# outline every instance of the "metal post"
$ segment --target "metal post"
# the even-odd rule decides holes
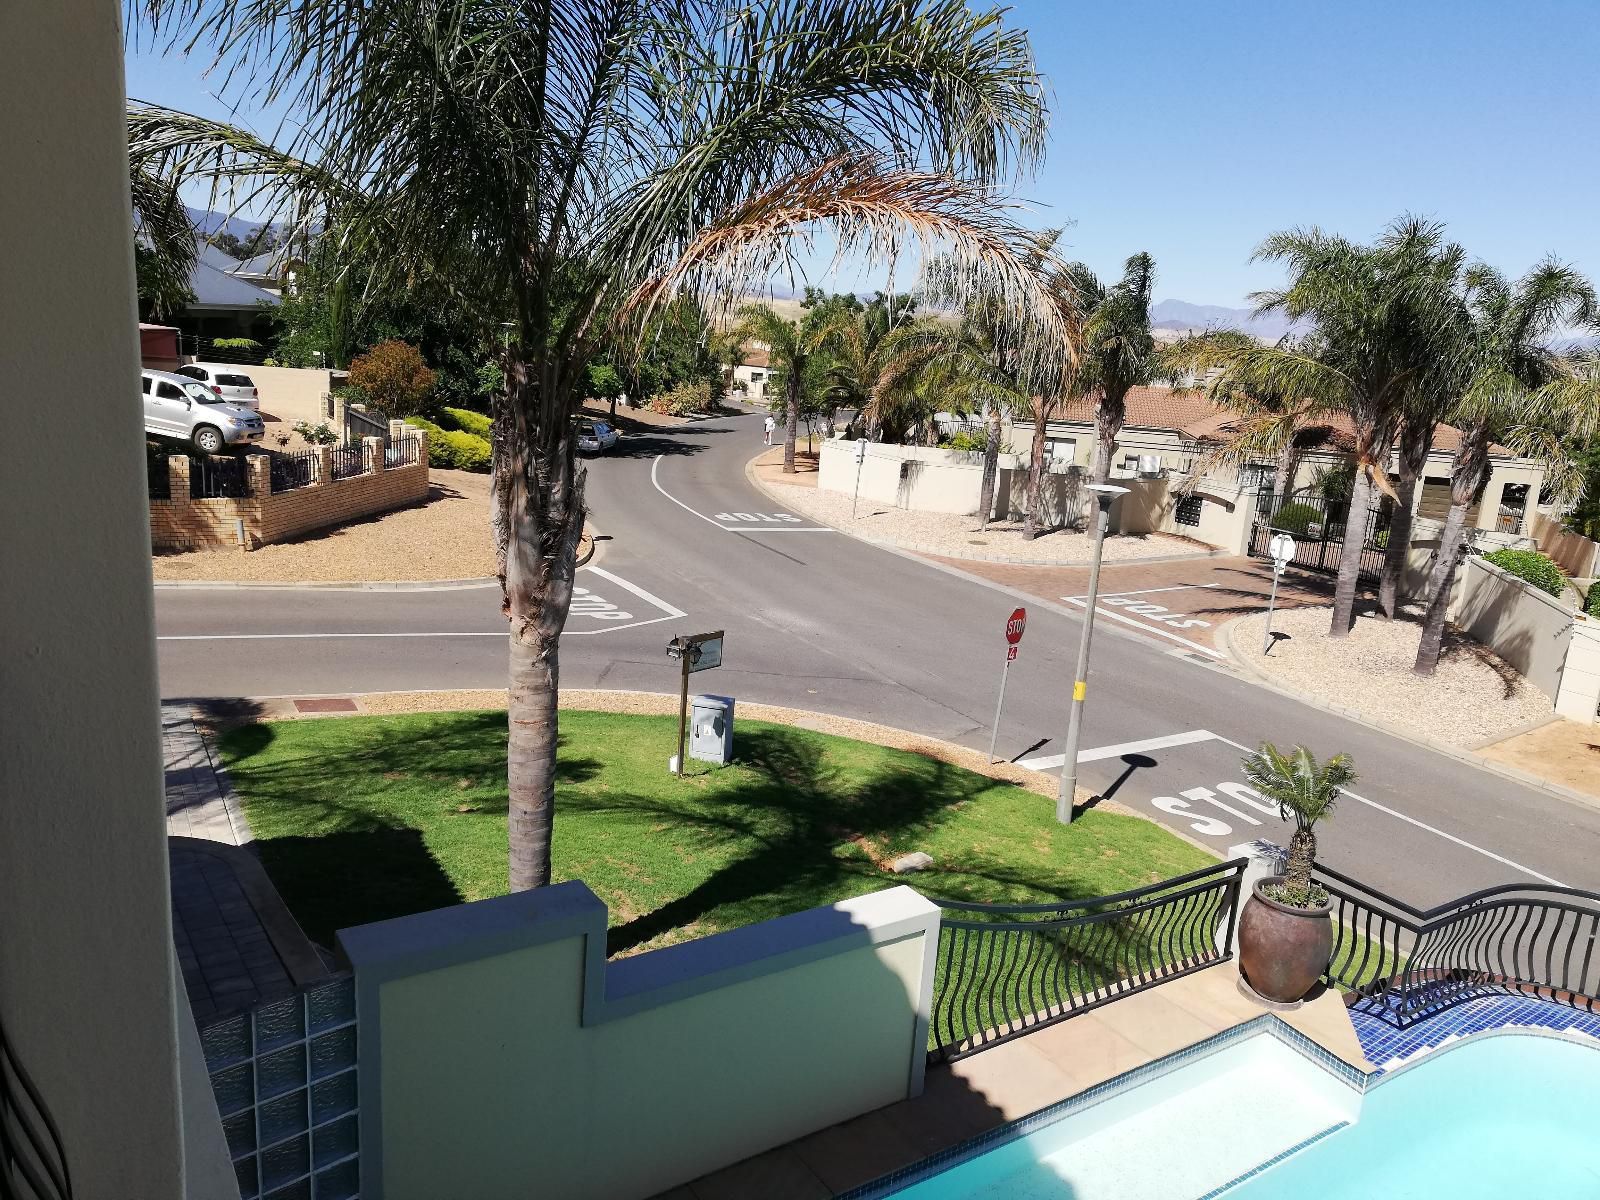
[[[1276,594],[1283,564],[1281,560],[1274,560],[1274,571],[1267,615],[1263,649],[1264,656],[1269,652],[1272,638],[1272,621],[1275,605]]]
[[[857,454],[857,461],[858,466],[855,484],[855,488],[852,500],[852,521],[856,520],[860,480],[863,464],[864,466],[864,454]]]
[[[692,650],[686,647],[681,658],[681,685],[679,715],[678,745],[675,774],[681,777],[683,773],[686,748],[686,732],[687,704]]]
[[[1108,528],[1110,506],[1117,496],[1129,490],[1118,485],[1087,485],[1097,501],[1098,515],[1090,577],[1073,687],[1063,764],[1061,772],[1056,814],[1058,822],[1069,825],[1072,821],[1077,777],[1077,754],[1081,730],[1082,712],[1086,694],[1093,625],[1096,608],[1104,538]]]
[[[1004,664],[1001,682],[988,755],[988,761],[992,764],[996,761],[995,757],[998,729],[1000,724],[1011,658],[1010,647]]]

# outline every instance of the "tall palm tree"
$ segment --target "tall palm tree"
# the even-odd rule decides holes
[[[915,317],[916,303],[911,297],[879,294],[859,308],[823,307],[801,322],[829,360],[827,373],[829,398],[838,406],[854,407],[867,440],[877,440],[887,427],[898,437],[915,424],[931,430],[933,410],[924,405],[916,387],[922,371],[933,359],[946,352],[949,331],[932,322]]]
[[[1315,825],[1330,814],[1341,793],[1357,779],[1352,760],[1347,754],[1335,754],[1320,764],[1307,748],[1297,745],[1287,755],[1271,743],[1265,743],[1242,761],[1242,770],[1250,785],[1266,799],[1277,804],[1282,818],[1295,820],[1295,831],[1291,836],[1284,885],[1289,903],[1309,901],[1312,893],[1311,875],[1316,853]]]
[[[1089,316],[1083,335],[1083,378],[1098,390],[1096,405],[1096,436],[1091,473],[1092,481],[1104,484],[1109,478],[1117,438],[1125,422],[1127,393],[1134,387],[1149,384],[1164,374],[1163,363],[1150,328],[1150,311],[1155,275],[1153,258],[1142,251],[1126,259],[1122,279],[1107,288],[1085,272],[1083,279]]]
[[[1466,536],[1465,514],[1488,477],[1490,448],[1498,442],[1526,456],[1546,459],[1557,491],[1569,491],[1574,479],[1564,444],[1574,437],[1585,439],[1600,429],[1600,376],[1590,370],[1565,367],[1544,344],[1553,332],[1568,322],[1588,324],[1596,314],[1596,294],[1590,283],[1574,269],[1548,258],[1514,284],[1488,265],[1477,264],[1465,276],[1464,304],[1467,318],[1457,358],[1465,367],[1465,382],[1446,415],[1461,436],[1451,473],[1449,506],[1429,586],[1429,601],[1414,667],[1417,675],[1433,675],[1440,657],[1445,616]]]
[[[1361,245],[1314,228],[1272,234],[1256,251],[1254,259],[1286,263],[1290,274],[1287,287],[1254,295],[1258,313],[1280,312],[1293,320],[1310,319],[1318,332],[1317,353],[1298,345],[1240,347],[1224,356],[1216,386],[1242,393],[1301,397],[1319,411],[1344,413],[1354,426],[1357,472],[1349,503],[1329,636],[1345,637],[1352,626],[1367,514],[1377,492],[1392,492],[1385,467],[1409,394],[1423,376],[1448,362],[1446,349],[1458,319],[1450,288],[1459,274],[1462,250],[1445,243],[1441,226],[1408,217],[1392,223],[1374,245]]]
[[[1019,305],[1037,289],[1019,265],[1020,234],[988,186],[1038,160],[1046,113],[1029,42],[994,10],[974,12],[959,0],[812,0],[661,0],[534,0],[508,5],[472,0],[297,0],[143,0],[161,35],[214,46],[231,74],[288,111],[292,156],[359,183],[360,202],[336,204],[313,183],[294,179],[283,189],[343,236],[381,241],[387,251],[376,270],[451,279],[477,308],[511,324],[492,441],[491,524],[510,629],[508,767],[510,882],[514,890],[548,882],[555,781],[559,639],[569,608],[585,503],[571,420],[595,346],[685,291],[710,301],[753,290],[789,261],[794,235],[827,225],[844,253],[889,257],[908,236],[953,247],[972,283],[989,276]],[[251,165],[196,127],[193,153],[217,150],[216,173],[248,174]]]
[[[797,436],[801,412],[824,385],[818,355],[822,342],[821,331],[804,323],[785,319],[766,304],[751,304],[741,309],[739,322],[731,337],[740,346],[749,341],[759,341],[767,346],[773,386],[782,402],[785,424],[783,472],[794,473]]]

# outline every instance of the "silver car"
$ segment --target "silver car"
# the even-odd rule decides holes
[[[196,362],[180,366],[176,373],[193,379],[207,387],[212,393],[226,402],[245,408],[256,409],[260,407],[259,392],[252,379],[241,367],[235,365],[205,362]]]
[[[264,438],[264,423],[257,413],[230,403],[214,394],[209,388],[186,376],[144,369],[141,374],[146,434],[189,441],[197,450],[207,454],[217,454],[229,447],[258,443]]]

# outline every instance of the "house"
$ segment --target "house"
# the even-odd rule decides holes
[[[189,285],[194,299],[173,319],[182,333],[185,351],[199,354],[210,339],[246,337],[266,344],[272,336],[271,310],[281,302],[279,294],[251,281],[262,277],[259,271],[240,273],[245,265],[214,246],[203,243]],[[260,264],[263,256],[258,256],[249,263]]]
[[[227,273],[275,296],[281,297],[286,292],[293,292],[297,276],[304,266],[302,260],[285,255],[282,249],[263,252],[241,262]]]
[[[751,343],[749,347],[742,349],[739,355],[741,361],[731,367],[730,388],[734,393],[741,393],[752,402],[764,402],[771,373],[769,349],[762,343]]]
[[[1226,439],[1239,414],[1215,406],[1201,390],[1153,386],[1132,388],[1126,400],[1126,416],[1112,465],[1112,477],[1142,475],[1141,462],[1171,476],[1191,474],[1207,449]],[[1491,450],[1491,474],[1481,498],[1467,513],[1473,528],[1522,535],[1544,477],[1543,465],[1496,445]],[[1355,445],[1353,428],[1345,417],[1337,415],[1302,431],[1293,490],[1308,489],[1321,471],[1349,466]],[[1070,404],[1062,417],[1047,424],[1047,455],[1052,462],[1090,466],[1095,438],[1093,396]],[[1442,519],[1449,506],[1449,478],[1460,435],[1453,427],[1438,425],[1416,502],[1416,513],[1425,518]],[[1265,459],[1240,471],[1234,485],[1253,491],[1272,478],[1273,464]],[[1020,429],[1013,434],[1013,444],[1026,435]],[[1391,456],[1390,471],[1398,465]]]

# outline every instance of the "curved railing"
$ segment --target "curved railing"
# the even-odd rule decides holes
[[[1476,996],[1516,992],[1536,995],[1594,1012],[1600,1001],[1600,894],[1575,888],[1503,885],[1478,891],[1430,909],[1415,908],[1319,864],[1313,877],[1331,894],[1336,940],[1325,981],[1364,997],[1367,1008],[1402,1026]]]
[[[935,990],[930,1026],[930,1060],[943,1063],[1231,957],[1244,859],[1196,871],[1143,888],[1077,901],[1009,906],[937,901],[944,911],[935,970]]]
[[[18,1200],[71,1200],[72,1188],[60,1133],[38,1090],[15,1055],[0,1026],[0,1195]]]

